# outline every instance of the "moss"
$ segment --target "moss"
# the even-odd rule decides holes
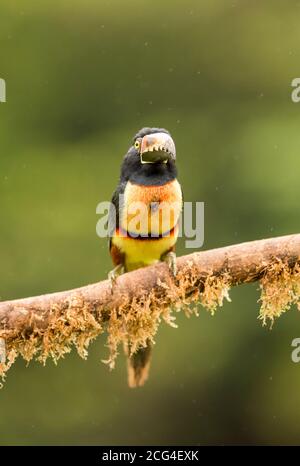
[[[103,331],[103,327],[95,318],[91,311],[92,309],[85,304],[80,296],[77,295],[65,301],[59,308],[54,306],[50,311],[50,315],[48,324],[46,328],[42,330],[35,325],[32,317],[31,329],[30,333],[23,333],[6,337],[6,348],[7,358],[5,363],[0,364],[0,376],[4,379],[6,373],[13,363],[19,354],[28,362],[34,358],[45,364],[48,357],[52,358],[55,363],[75,346],[80,356],[86,359],[88,344]]]
[[[147,342],[155,343],[155,336],[162,321],[176,329],[176,312],[183,311],[187,316],[198,315],[199,304],[213,314],[223,303],[224,299],[230,301],[229,294],[231,276],[225,271],[218,275],[210,273],[200,280],[198,271],[191,261],[178,273],[176,280],[169,278],[167,282],[157,281],[156,285],[151,291],[132,298],[125,294],[122,304],[116,308],[108,309],[96,308],[91,304],[84,301],[80,294],[74,295],[58,306],[53,306],[50,312],[47,327],[42,329],[34,323],[38,320],[37,314],[32,310],[28,314],[28,329],[26,333],[13,332],[9,334],[3,330],[0,335],[6,338],[7,359],[5,363],[0,364],[0,376],[4,376],[19,354],[28,362],[34,358],[44,364],[48,358],[52,358],[55,363],[75,346],[82,359],[88,356],[88,347],[91,341],[104,331],[108,333],[107,343],[109,354],[105,361],[112,370],[121,345],[130,350],[130,355],[134,354],[139,348],[146,347]],[[267,320],[273,322],[274,318],[279,316],[295,303],[300,310],[300,266],[298,265],[291,269],[288,264],[277,260],[265,272],[261,280],[261,302],[260,317],[265,325]]]
[[[229,288],[229,279],[227,275],[217,277],[211,274],[200,284],[197,271],[190,262],[178,275],[175,281],[171,280],[167,283],[158,280],[157,285],[152,291],[139,298],[128,299],[124,298],[122,306],[112,310],[108,324],[108,338],[109,358],[103,362],[108,364],[110,368],[114,368],[116,358],[121,344],[130,349],[130,355],[134,354],[139,348],[145,348],[148,341],[155,343],[155,338],[159,325],[163,321],[172,327],[177,328],[175,312],[182,310],[188,317],[193,314],[198,315],[198,305],[200,304],[209,310],[213,314],[218,306],[222,306],[224,297],[229,300],[228,292]]]
[[[277,261],[268,268],[260,282],[261,294],[261,305],[259,318],[262,319],[264,326],[269,320],[273,324],[275,318],[290,309],[291,305],[296,305],[300,311],[300,265],[296,264],[292,269],[286,262],[281,261]]]
[[[204,287],[203,291],[200,295],[200,301],[201,305],[211,312],[213,316],[218,306],[219,307],[223,306],[224,299],[231,302],[229,295],[230,285],[230,278],[229,274],[225,272],[222,276],[215,276],[212,274],[208,275],[204,283]]]

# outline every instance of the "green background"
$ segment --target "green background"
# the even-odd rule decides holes
[[[0,103],[0,299],[4,300],[67,289],[104,279],[111,266],[106,240],[96,237],[96,204],[109,199],[118,179],[120,162],[137,130],[144,126],[163,126],[170,130],[176,142],[179,174],[187,201],[205,201],[205,249],[256,239],[299,232],[300,106],[291,101],[291,80],[300,76],[300,1],[179,0],[151,1],[48,0],[38,1],[2,0],[0,10],[0,76],[7,82],[7,103]],[[104,334],[92,344],[88,361],[81,360],[74,351],[55,367],[51,361],[45,366],[20,360],[12,367],[0,396],[0,444],[207,444],[300,443],[300,366],[291,362],[291,340],[300,336],[300,318],[295,309],[282,316],[271,331],[257,320],[259,291],[257,284],[232,289],[232,303],[227,303],[212,317],[204,310],[189,320],[179,313],[177,330],[162,324],[157,337],[150,379],[144,388],[136,390],[127,389],[124,356],[119,356],[115,370],[111,374],[101,360],[107,356]],[[178,254],[187,253],[181,239]]]

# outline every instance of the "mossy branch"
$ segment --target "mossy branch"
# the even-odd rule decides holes
[[[174,311],[183,309],[187,315],[197,312],[197,305],[200,304],[213,312],[222,305],[224,297],[229,300],[228,290],[233,286],[260,280],[262,290],[261,299],[261,317],[264,322],[279,315],[293,304],[299,305],[300,295],[300,234],[249,242],[207,251],[202,251],[177,258],[178,275],[175,281],[171,276],[165,263],[161,263],[131,272],[119,277],[112,293],[108,280],[72,290],[0,303],[0,375],[4,375],[19,354],[28,362],[34,357],[44,363],[49,356],[56,361],[75,345],[81,357],[86,357],[88,344],[101,333],[106,330],[108,334],[109,357],[107,361],[112,368],[120,343],[129,344],[133,353],[138,348],[145,345],[148,339],[153,340],[161,319],[175,327]]]

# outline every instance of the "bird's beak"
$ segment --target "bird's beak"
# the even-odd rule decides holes
[[[176,151],[174,142],[170,135],[162,132],[158,132],[153,134],[147,135],[142,138],[140,149],[140,153],[141,163],[166,163],[170,160],[176,160]]]

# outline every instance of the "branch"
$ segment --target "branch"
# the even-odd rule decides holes
[[[51,355],[55,361],[75,345],[80,355],[86,358],[88,342],[107,329],[110,350],[109,362],[112,367],[119,343],[130,342],[133,350],[145,344],[148,338],[153,339],[161,319],[175,326],[171,308],[184,308],[186,313],[191,313],[190,304],[199,302],[212,311],[228,297],[228,291],[231,286],[261,280],[263,302],[261,309],[263,319],[275,317],[295,303],[299,303],[300,287],[300,234],[249,242],[207,251],[197,252],[177,258],[178,275],[175,281],[171,278],[166,264],[160,263],[125,274],[117,279],[116,285],[112,293],[108,280],[72,290],[0,303],[0,340],[5,339],[8,362],[0,364],[0,375],[6,371],[19,353],[28,361],[35,355],[43,362]],[[274,292],[277,298],[275,304]]]

